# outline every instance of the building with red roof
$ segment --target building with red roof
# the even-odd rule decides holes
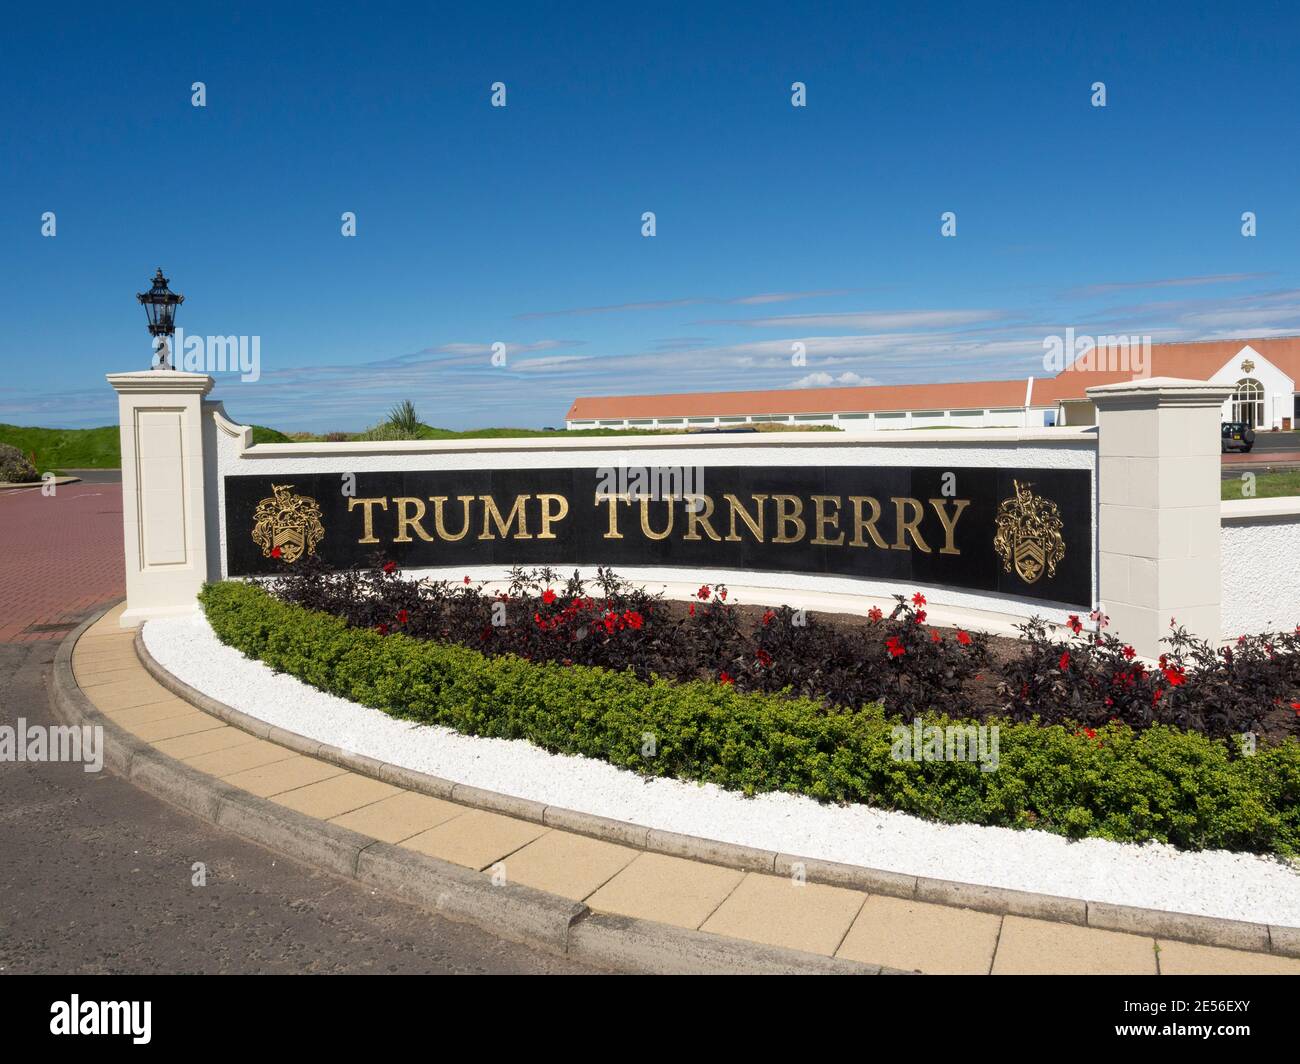
[[[1223,420],[1245,421],[1260,429],[1299,427],[1300,336],[1151,344],[1119,337],[1075,338],[1070,332],[1060,346],[1073,346],[1073,360],[1062,350],[1050,351],[1044,362],[1065,365],[1051,377],[927,384],[616,396],[591,396],[576,398],[566,416],[566,428],[677,429],[733,428],[759,424],[828,425],[851,431],[937,427],[1030,427],[1094,425],[1097,416],[1085,390],[1091,386],[1156,376],[1195,379],[1234,386],[1234,396],[1224,403]]]

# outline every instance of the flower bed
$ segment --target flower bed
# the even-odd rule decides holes
[[[1093,835],[1123,841],[1160,840],[1184,847],[1300,854],[1300,744],[1293,739],[1262,745],[1254,756],[1241,756],[1233,743],[1159,724],[1138,730],[1121,723],[1105,724],[1088,734],[1073,726],[1001,721],[998,771],[983,771],[976,761],[898,760],[894,755],[895,724],[877,703],[840,708],[818,699],[742,689],[741,681],[642,679],[634,671],[522,658],[404,634],[386,620],[368,618],[365,627],[278,599],[259,586],[229,581],[205,587],[200,599],[218,639],[323,690],[407,719],[446,726],[467,734],[527,740],[547,750],[596,758],[644,774],[710,782],[743,792],[784,791],[835,801],[863,803],[944,821],[1035,828],[1071,836]],[[448,610],[470,607],[470,593],[448,595]],[[643,613],[641,628],[624,616],[625,631],[642,632],[652,627]],[[407,612],[403,627],[418,622],[410,604],[394,606]],[[943,726],[950,718],[927,716],[927,723]],[[357,602],[358,609],[382,608],[378,602]]]
[[[982,634],[930,626],[924,596],[900,597],[889,615],[874,608],[866,619],[829,620],[791,608],[739,610],[723,585],[703,585],[689,607],[668,603],[602,569],[590,589],[575,576],[567,581],[551,570],[513,571],[506,591],[488,595],[466,575],[462,583],[405,580],[393,562],[379,562],[371,570],[333,573],[313,564],[289,570],[272,587],[283,600],[341,617],[354,626],[471,646],[489,655],[513,654],[531,661],[630,670],[640,679],[711,680],[745,691],[798,694],[836,706],[854,707],[877,701],[899,716],[939,710],[954,716],[1037,720],[1091,730],[1116,721],[1140,729],[1161,723],[1225,738],[1246,733],[1273,739],[1300,734],[1300,638],[1296,633],[1241,638],[1234,647],[1217,650],[1171,624],[1168,653],[1151,669],[1136,659],[1135,651],[1105,630],[1105,617],[1073,618],[1064,630],[1035,621],[1023,626],[1024,639],[992,641]]]

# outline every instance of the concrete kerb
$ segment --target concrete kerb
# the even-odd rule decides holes
[[[703,932],[665,926],[639,919],[609,914],[591,913],[570,927],[570,942],[584,954],[609,967],[640,972],[660,971],[669,966],[683,974],[727,974],[742,970],[752,974],[915,974],[838,959],[805,954],[795,954],[788,950],[739,941]]]
[[[161,684],[182,699],[236,727],[348,769],[414,791],[619,844],[748,871],[790,876],[801,868],[806,881],[850,888],[908,900],[922,901],[1002,915],[1016,915],[1219,947],[1250,950],[1300,958],[1300,929],[1034,893],[1005,888],[930,878],[761,850],[752,847],[669,832],[472,787],[325,745],[279,728],[271,729],[259,720],[211,698],[175,677],[151,657],[138,630],[134,647],[145,668]],[[603,932],[592,931],[585,941],[600,942]]]
[[[135,785],[204,820],[300,862],[349,878],[457,921],[471,923],[501,937],[570,957],[583,963],[629,971],[686,974],[708,971],[733,973],[877,974],[880,967],[698,932],[690,932],[648,921],[628,921],[593,913],[586,905],[519,884],[495,885],[482,873],[318,820],[226,784],[164,754],[120,727],[93,705],[76,683],[71,656],[78,640],[112,605],[94,613],[65,637],[57,650],[49,684],[50,702],[63,722],[103,728],[105,764]],[[228,723],[319,758],[326,749],[337,756],[329,760],[368,775],[393,767],[326,746],[290,733],[271,735],[272,729],[183,685],[149,658],[137,633],[135,644],[145,666],[174,693]],[[574,928],[592,925],[578,935]]]
[[[45,487],[47,483],[57,487],[82,481],[80,477],[72,476],[59,476],[47,481],[43,480],[20,482],[0,482],[0,492],[15,490],[41,488]]]

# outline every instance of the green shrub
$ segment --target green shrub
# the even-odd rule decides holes
[[[381,441],[385,442],[403,440],[412,440],[421,438],[418,434],[391,422],[383,422],[351,437],[354,441]]]
[[[214,631],[224,643],[320,689],[403,718],[482,736],[527,740],[549,751],[587,756],[648,775],[707,782],[749,794],[776,791],[896,810],[948,823],[967,822],[1139,842],[1155,840],[1193,849],[1212,848],[1291,855],[1300,853],[1300,743],[1289,739],[1245,758],[1231,751],[1226,742],[1162,725],[1138,732],[1116,723],[1086,735],[1034,722],[1000,722],[999,768],[985,773],[976,761],[902,761],[891,758],[893,720],[874,704],[853,711],[831,710],[812,700],[762,693],[744,693],[714,682],[669,683],[593,667],[535,664],[513,656],[489,658],[469,648],[351,627],[340,619],[281,602],[253,583],[207,584],[199,597]],[[655,738],[656,755],[642,758],[643,736]],[[934,715],[926,724],[961,723]]]
[[[392,408],[389,413],[388,423],[408,434],[410,438],[418,438],[422,426],[416,410],[411,400],[406,399]]]
[[[37,471],[28,457],[16,447],[0,442],[0,483],[24,483],[36,481],[39,477]]]

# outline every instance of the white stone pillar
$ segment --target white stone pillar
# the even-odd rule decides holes
[[[1171,618],[1216,646],[1221,639],[1220,504],[1221,405],[1233,389],[1192,380],[1153,378],[1087,388],[1087,394],[1097,407],[1099,440],[1099,554],[1101,599],[1114,631],[1145,657],[1155,658],[1166,649],[1159,641],[1169,634]]]
[[[201,403],[214,384],[212,376],[158,369],[106,375],[119,397],[124,537],[127,607],[121,618],[122,627],[134,627],[150,617],[187,612],[196,608],[196,595],[208,576]]]

